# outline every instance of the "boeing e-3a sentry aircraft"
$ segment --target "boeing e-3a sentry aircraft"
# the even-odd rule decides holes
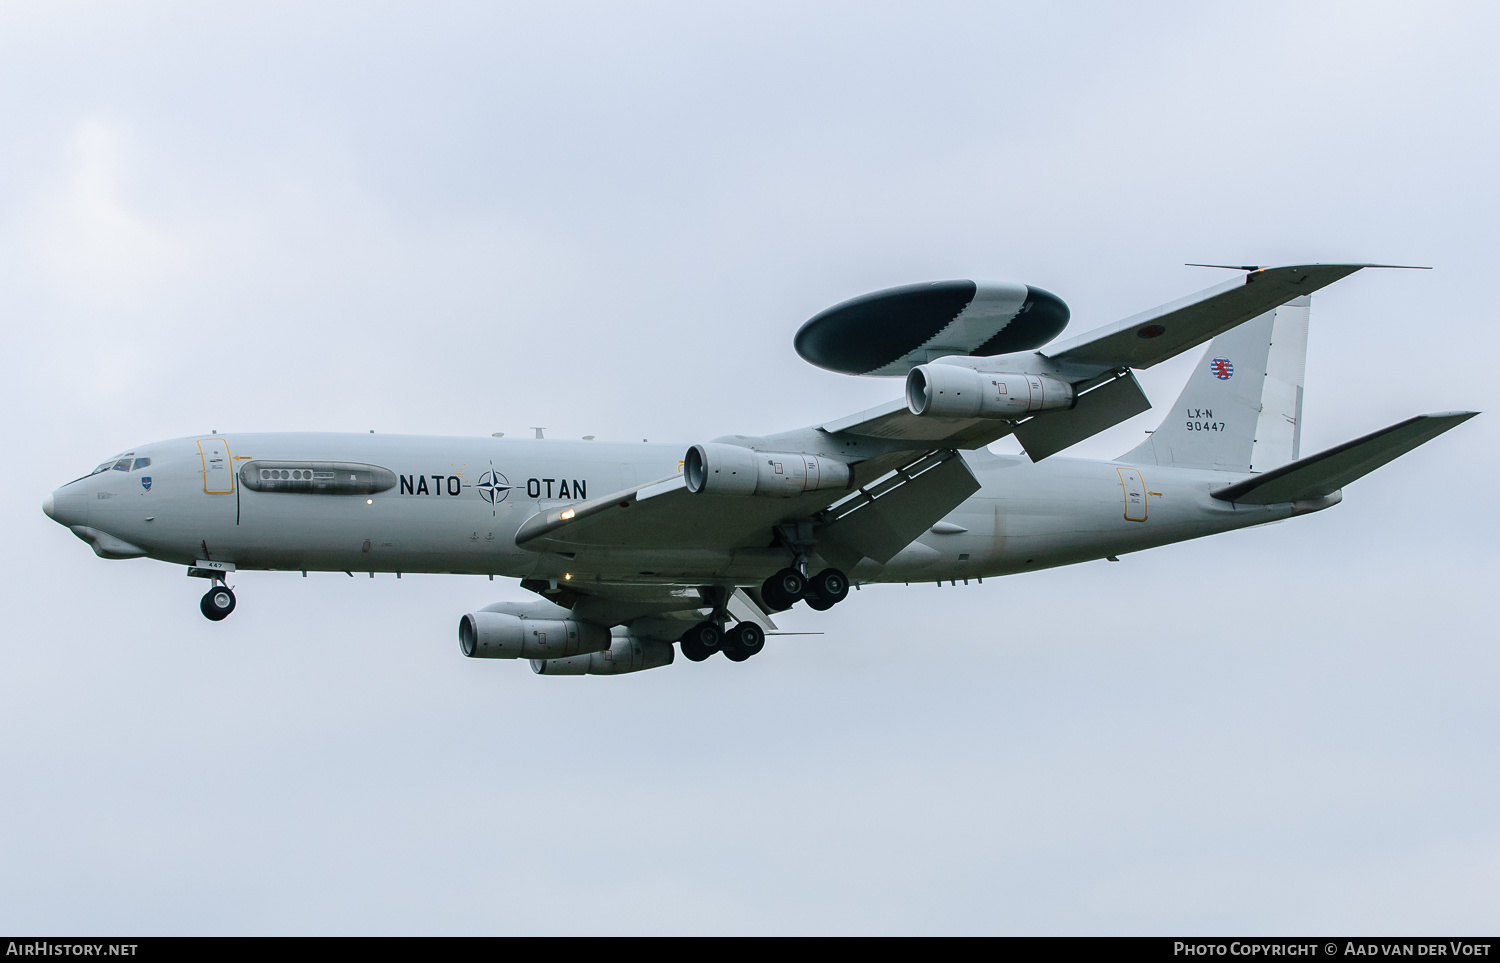
[[[474,658],[529,659],[537,674],[619,674],[671,664],[676,650],[698,662],[718,651],[737,662],[761,652],[774,615],[798,602],[823,611],[844,600],[852,583],[971,580],[1093,560],[1322,510],[1340,502],[1343,486],[1473,416],[1475,412],[1424,414],[1309,457],[1299,457],[1309,294],[1372,264],[1257,267],[1195,295],[1055,344],[1070,315],[1060,298],[1024,284],[946,281],[888,289],[835,305],[804,324],[794,339],[799,355],[818,366],[855,375],[905,376],[905,396],[847,417],[766,437],[731,435],[691,446],[361,434],[209,434],[150,444],[114,457],[47,496],[43,510],[108,559],[148,557],[180,565],[211,583],[200,610],[216,622],[235,610],[229,577],[245,570],[484,574],[516,578],[540,599],[493,604],[460,619],[460,651]],[[1135,448],[1108,462],[1057,457],[1064,448],[1151,408],[1133,373],[1212,341],[1160,426]],[[1010,434],[1026,455],[995,455],[985,447]]]

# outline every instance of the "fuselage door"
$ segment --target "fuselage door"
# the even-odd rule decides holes
[[[1124,517],[1128,520],[1145,522],[1147,515],[1146,495],[1142,477],[1138,469],[1118,468],[1117,471],[1120,477],[1124,494],[1125,506]]]
[[[203,467],[204,491],[211,494],[228,494],[234,491],[234,472],[227,443],[221,438],[198,440]]]

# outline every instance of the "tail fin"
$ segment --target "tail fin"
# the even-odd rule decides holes
[[[1310,299],[1304,295],[1215,337],[1168,415],[1147,440],[1118,459],[1126,462],[1238,471],[1265,471],[1299,458],[1303,391]]]

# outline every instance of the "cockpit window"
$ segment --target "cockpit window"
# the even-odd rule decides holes
[[[151,464],[151,458],[134,458],[134,452],[132,451],[103,462],[86,475],[66,483],[70,485],[85,478],[114,470],[127,472],[146,467]]]
[[[152,460],[148,457],[138,458],[133,458],[134,452],[126,452],[121,456],[102,462],[87,475],[81,477],[75,481],[112,470],[124,471],[128,472],[150,466]]]

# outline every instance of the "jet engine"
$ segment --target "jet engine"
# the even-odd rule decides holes
[[[1011,419],[1040,411],[1072,407],[1076,395],[1071,385],[1046,376],[1004,373],[982,373],[967,367],[949,364],[929,363],[912,368],[907,376],[906,395],[908,408],[913,414],[943,417]]]
[[[585,655],[608,649],[611,643],[610,630],[594,624],[570,620],[532,619],[495,611],[480,611],[463,615],[459,628],[460,649],[465,656],[473,658],[516,658],[549,659]]]
[[[531,659],[531,667],[535,673],[551,675],[611,675],[629,673],[669,665],[674,661],[675,649],[672,643],[655,640],[645,640],[627,636],[615,638],[607,649],[567,658]]]
[[[761,452],[735,445],[709,443],[692,446],[685,455],[683,472],[689,492],[700,493],[791,497],[814,491],[848,489],[852,476],[848,464],[827,457],[798,453]]]

